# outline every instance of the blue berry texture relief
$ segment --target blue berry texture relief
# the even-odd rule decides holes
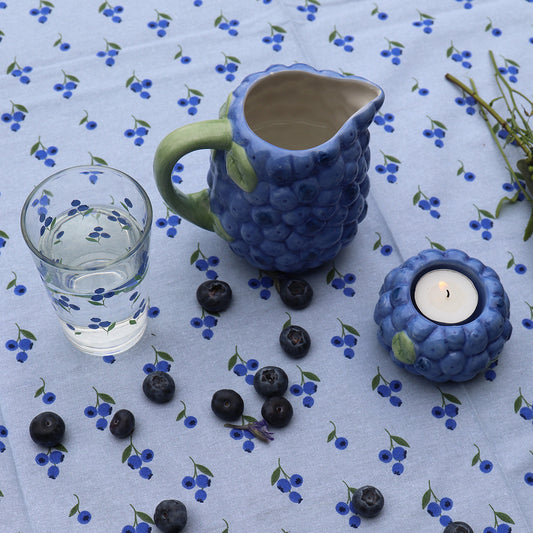
[[[391,271],[385,278],[374,313],[374,319],[378,326],[378,340],[385,347],[396,364],[414,374],[421,375],[435,382],[455,381],[460,382],[472,379],[498,358],[512,331],[509,300],[495,271],[463,252],[452,249],[445,251],[437,249],[428,249],[413,257]],[[428,319],[417,310],[411,295],[412,286],[420,272],[432,267],[441,267],[445,264],[452,265],[462,265],[471,278],[477,280],[480,302],[479,311],[473,319],[463,324],[440,325]]]

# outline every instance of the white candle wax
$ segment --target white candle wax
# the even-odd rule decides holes
[[[419,311],[429,320],[445,324],[456,324],[467,320],[475,312],[479,299],[479,295],[472,280],[467,276],[456,270],[442,268],[429,271],[420,277],[414,289],[414,301]]]

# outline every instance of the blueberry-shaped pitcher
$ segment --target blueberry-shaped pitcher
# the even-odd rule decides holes
[[[318,70],[302,63],[290,66],[274,65],[262,72],[248,75],[222,105],[219,119],[188,124],[170,133],[161,142],[154,157],[154,173],[159,192],[170,208],[182,217],[203,228],[213,231],[226,240],[233,251],[261,270],[287,272],[303,271],[317,267],[336,256],[341,249],[351,242],[366,214],[369,179],[367,173],[370,157],[368,128],[384,99],[382,88],[360,77]],[[174,187],[171,177],[174,166],[181,157],[193,150],[212,148],[211,162],[207,177],[208,189],[186,195]]]

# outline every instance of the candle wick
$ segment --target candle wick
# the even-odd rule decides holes
[[[450,292],[447,288],[446,293],[446,297],[449,298],[450,296]]]

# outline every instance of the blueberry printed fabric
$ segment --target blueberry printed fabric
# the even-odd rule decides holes
[[[488,103],[498,96],[490,53],[508,85],[532,98],[533,4],[530,0],[455,0],[399,2],[391,0],[160,0],[134,1],[0,0],[0,380],[0,530],[7,532],[156,532],[154,510],[162,499],[180,499],[188,509],[187,531],[211,533],[261,532],[280,533],[425,531],[439,533],[452,521],[466,521],[476,533],[533,531],[533,372],[530,359],[533,330],[532,242],[522,240],[531,209],[513,182],[475,99],[444,78],[448,72],[470,87],[470,78]],[[311,306],[295,311],[281,303],[274,274],[246,264],[216,235],[187,222],[167,207],[156,189],[152,166],[155,150],[165,135],[179,126],[219,117],[219,109],[246,76],[277,64],[299,63],[365,78],[383,87],[386,99],[371,123],[368,210],[354,240],[334,259],[305,275],[315,291]],[[116,167],[136,178],[151,197],[154,213],[147,283],[148,328],[141,342],[124,354],[100,358],[79,353],[65,339],[20,231],[19,215],[26,196],[43,179],[58,169],[89,164]],[[378,340],[373,314],[385,275],[408,259],[429,248],[462,250],[496,270],[509,297],[513,332],[498,359],[471,381],[434,383],[396,366]],[[295,411],[288,427],[265,428],[261,414],[262,400],[253,388],[254,373],[267,364],[284,368],[289,382],[285,395]],[[202,151],[185,156],[173,169],[172,183],[186,193],[205,189],[210,153]],[[66,421],[65,439],[53,447],[38,446],[29,438],[29,421],[42,411],[55,411]],[[229,310],[208,314],[195,300],[196,287],[210,278],[228,281],[234,294]],[[236,390],[244,399],[244,413],[234,428],[225,427],[210,409],[212,393],[223,388]],[[279,345],[279,334],[287,322],[306,328],[312,340],[310,352],[300,360],[289,359]],[[170,372],[177,390],[169,404],[154,404],[142,393],[143,378],[153,371]],[[377,518],[364,518],[351,505],[356,490],[368,484],[380,489],[386,504]],[[118,409],[129,409],[135,414],[136,430],[124,440],[115,439],[108,427]],[[510,143],[504,152],[513,167],[522,154]],[[45,213],[49,199],[43,196],[35,207]],[[497,211],[501,198],[514,198]],[[95,184],[97,173],[84,178]],[[105,238],[95,227],[94,239]]]

